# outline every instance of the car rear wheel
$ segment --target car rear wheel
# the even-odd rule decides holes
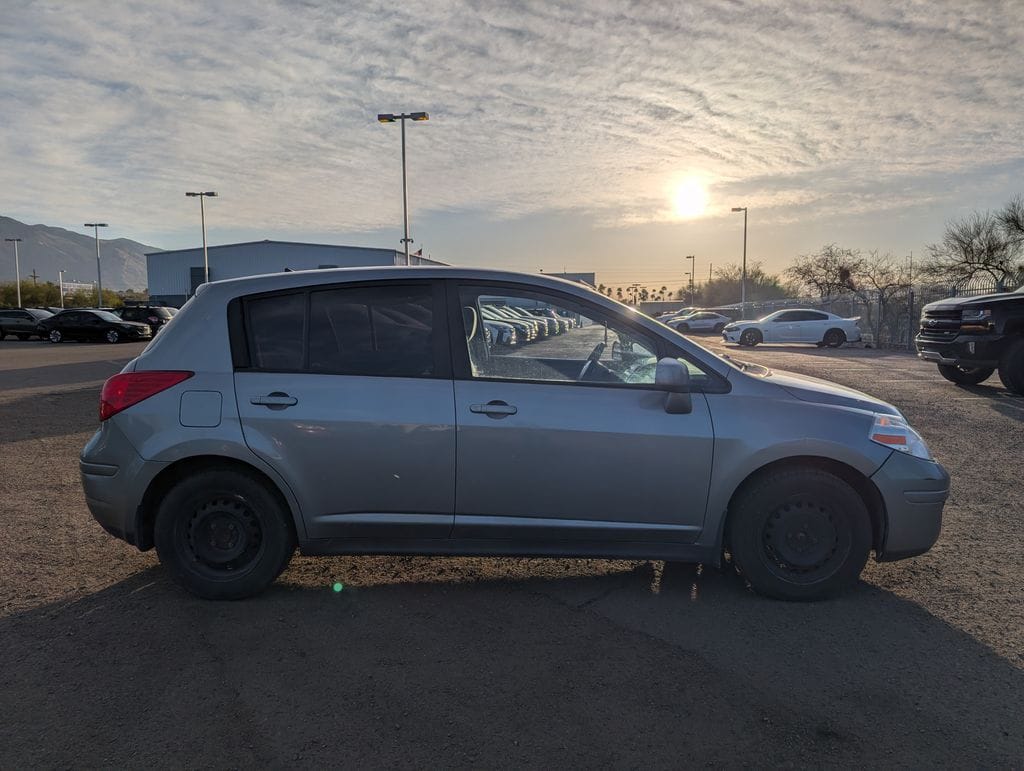
[[[59,343],[63,341],[64,337],[61,331],[56,329],[50,331],[48,337],[51,343]]]
[[[937,364],[939,373],[946,379],[954,383],[962,385],[976,385],[986,380],[995,372],[995,368],[977,367],[969,367],[957,365],[951,365]]]
[[[105,335],[105,338],[108,343],[114,344],[120,341],[120,333],[115,330],[108,330]]]
[[[1019,338],[1008,345],[999,360],[998,372],[1000,380],[1006,388],[1014,394],[1024,396],[1024,338]]]
[[[831,596],[855,584],[868,558],[873,540],[869,514],[861,497],[848,483],[827,471],[811,468],[796,468],[764,474],[745,487],[730,506],[728,533],[729,550],[737,567],[757,593],[783,600],[809,601]]]
[[[823,344],[829,347],[837,348],[844,344],[847,339],[845,334],[842,330],[833,328],[827,331],[822,340]]]
[[[739,339],[739,343],[744,346],[748,346],[752,347],[760,344],[763,340],[762,334],[759,330],[753,329],[748,329],[742,333]]]
[[[713,330],[714,333],[721,333],[724,327],[724,323],[720,322],[714,325]]]
[[[165,495],[157,511],[154,530],[154,542],[160,559],[176,582],[194,594],[207,599],[239,599],[256,595],[268,587],[286,567],[294,550],[296,541],[290,517],[282,501],[259,479],[243,471],[221,467],[199,472],[181,480]]]

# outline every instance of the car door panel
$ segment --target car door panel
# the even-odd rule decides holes
[[[664,411],[665,393],[653,390],[557,384],[457,381],[455,385],[458,433],[455,538],[519,537],[694,541],[702,529],[710,477],[714,435],[704,395],[693,394],[693,413],[673,416]],[[470,408],[498,401],[515,408],[515,414],[495,417]]]
[[[386,536],[391,537],[448,537],[454,508],[455,446],[453,387],[449,379],[363,377],[288,373],[236,372],[235,384],[244,436],[249,448],[286,478],[301,505],[308,535],[313,538]],[[253,404],[271,394],[285,394],[296,402],[292,405]]]

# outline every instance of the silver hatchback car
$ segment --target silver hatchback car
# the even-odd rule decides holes
[[[772,597],[807,601],[832,594],[856,582],[872,550],[879,561],[924,553],[937,539],[950,478],[896,408],[867,395],[829,383],[718,357],[671,329],[581,285],[542,276],[472,269],[419,267],[324,270],[260,276],[205,284],[143,352],[102,388],[99,429],[81,453],[81,473],[89,509],[106,531],[144,550],[154,547],[177,582],[201,597],[232,600],[257,594],[277,579],[297,546],[305,554],[530,555],[672,560],[720,565],[726,553],[756,591]],[[500,346],[486,331],[487,317],[504,307],[508,318],[561,320],[558,333]]]

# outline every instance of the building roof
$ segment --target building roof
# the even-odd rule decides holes
[[[267,244],[271,244],[338,249],[399,253],[399,250],[382,247],[351,246],[338,244],[330,244],[284,241],[265,239],[264,240],[207,246],[207,251],[213,251],[218,249]],[[167,255],[186,252],[201,251],[202,246],[172,250],[162,250],[144,253],[146,256]]]

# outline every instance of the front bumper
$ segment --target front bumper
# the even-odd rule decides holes
[[[891,561],[919,555],[929,550],[940,535],[943,508],[949,493],[950,476],[940,464],[920,459],[901,452],[894,452],[871,478],[883,497],[886,513],[886,523],[881,548],[877,554],[878,561]]]
[[[723,330],[722,335],[723,341],[727,342],[738,343],[740,335],[743,330]]]
[[[919,335],[915,340],[918,355],[921,359],[945,365],[965,365],[975,367],[997,367],[1002,346],[1003,336],[959,335],[951,341],[933,341]]]

